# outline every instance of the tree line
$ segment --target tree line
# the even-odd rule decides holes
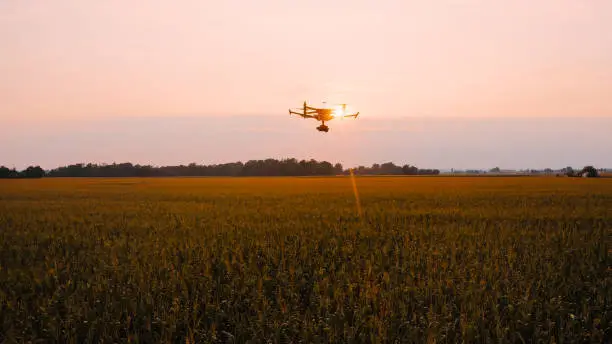
[[[22,171],[0,166],[0,178],[31,178],[54,177],[162,177],[185,176],[319,176],[349,174],[348,169],[344,169],[341,163],[333,164],[327,161],[287,159],[266,159],[264,160],[250,160],[246,162],[236,162],[219,164],[203,165],[192,163],[187,165],[167,166],[156,167],[156,166],[127,163],[99,164],[73,164],[46,171],[38,166],[31,166]],[[440,174],[439,170],[421,169],[410,165],[398,166],[390,162],[382,164],[374,164],[370,167],[360,166],[354,169],[355,174],[362,175],[383,175],[396,174],[415,175]]]
[[[18,171],[15,169],[10,169],[4,166],[0,166],[0,178],[41,178],[45,176],[46,172],[39,166],[31,166],[22,171]]]
[[[205,165],[193,163],[187,165],[165,166],[157,167],[149,165],[135,165],[131,163],[109,164],[76,164],[57,168],[47,172],[47,177],[162,177],[185,176],[302,176],[333,175],[342,169],[341,165],[333,165],[326,161],[286,159],[281,160],[271,159],[263,160],[250,160],[245,163],[241,162]]]
[[[374,164],[370,167],[360,166],[354,169],[354,173],[360,175],[437,175],[441,172],[437,169],[421,169],[415,166],[409,165],[398,166],[391,162],[380,164]]]

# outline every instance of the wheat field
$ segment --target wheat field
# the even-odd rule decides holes
[[[612,235],[612,179],[443,177],[356,177],[362,214],[360,218],[350,177],[290,178],[156,178],[0,180],[0,342],[51,342],[74,343],[102,342],[249,343],[366,343],[531,343],[604,342],[612,337],[612,265],[610,239]]]

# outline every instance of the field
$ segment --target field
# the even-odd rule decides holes
[[[610,240],[612,236],[612,179],[423,177],[356,177],[363,215],[359,217],[351,181],[348,177],[321,178],[194,178],[52,179],[0,181],[0,342],[51,341],[70,343],[101,342],[293,342],[316,343],[345,342],[488,342],[532,343],[603,342],[612,338],[612,282]]]

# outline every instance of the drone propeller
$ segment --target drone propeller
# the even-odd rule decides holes
[[[332,105],[336,106],[340,106],[344,109],[342,110],[346,110],[346,108],[347,104],[345,103],[335,103]]]

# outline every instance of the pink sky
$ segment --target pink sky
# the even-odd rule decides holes
[[[278,126],[288,128],[295,123],[286,119],[287,108],[300,105],[303,100],[314,102],[347,102],[369,118],[456,116],[504,117],[529,116],[562,117],[612,117],[612,0],[410,1],[309,0],[305,1],[268,0],[182,1],[88,1],[76,0],[34,1],[0,0],[0,124],[0,136],[10,130],[10,123],[47,125],[50,130],[68,130],[73,119],[104,119],[158,116],[170,118],[184,116],[279,115]]]
[[[7,0],[0,2],[0,92],[0,117],[54,118],[66,117],[237,114],[282,114],[305,98],[316,103],[324,100],[349,102],[369,116],[442,115],[469,116],[535,115],[548,116],[612,116],[612,0],[467,1],[274,1],[270,0],[212,1],[25,1]]]

